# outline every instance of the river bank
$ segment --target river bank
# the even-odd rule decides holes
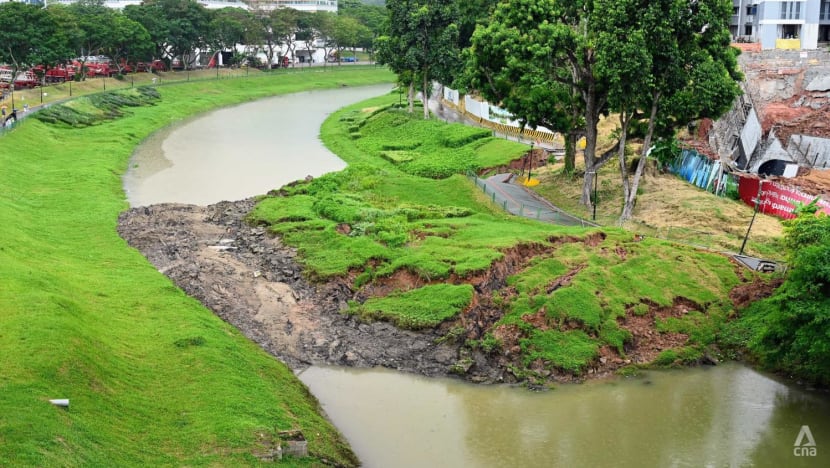
[[[393,74],[381,69],[346,67],[340,70],[274,75],[158,87],[159,99],[146,106],[129,107],[114,121],[82,97],[72,107],[95,122],[90,126],[44,123],[33,117],[0,137],[0,266],[0,324],[3,365],[0,369],[0,415],[0,466],[87,466],[258,465],[281,441],[281,431],[303,431],[309,452],[307,463],[353,466],[359,463],[340,433],[319,413],[319,404],[289,369],[174,285],[116,233],[117,217],[127,208],[121,179],[134,148],[155,130],[208,110],[284,93],[390,82]],[[70,400],[70,408],[58,408],[48,403],[54,398]]]
[[[248,225],[244,220],[255,204],[253,199],[201,207],[193,205],[164,204],[135,208],[125,212],[119,218],[119,234],[189,295],[197,299],[262,347],[297,370],[313,364],[326,364],[365,367],[379,366],[431,376],[447,376],[450,366],[457,361],[460,347],[449,343],[436,344],[441,335],[439,331],[424,333],[398,329],[385,322],[363,323],[354,316],[342,314],[354,294],[346,280],[312,284],[304,278],[302,267],[296,263],[296,249],[283,245],[279,239],[267,234],[265,228]],[[483,364],[475,375],[477,379],[493,382],[502,380],[500,370]]]
[[[562,228],[509,217],[497,207],[488,212],[469,182],[457,176],[435,180],[394,172],[398,169],[364,149],[355,151],[354,137],[337,136],[340,128],[365,120],[356,109],[367,109],[374,115],[386,96],[336,112],[324,125],[324,138],[353,168],[316,179],[309,177],[259,198],[200,207],[192,205],[159,204],[122,213],[118,232],[187,293],[196,298],[278,358],[297,369],[316,364],[368,367],[380,366],[431,376],[460,376],[474,382],[528,382],[533,386],[608,376],[625,367],[703,363],[713,364],[724,358],[712,341],[730,310],[771,291],[771,283],[753,280],[723,257],[639,238],[621,231]],[[415,291],[445,282],[472,286],[473,296],[453,316],[413,330],[395,324],[400,318],[355,313],[382,297],[395,310],[412,307],[400,291]],[[410,243],[388,253],[377,249],[393,237],[382,232],[370,235],[382,237],[366,242],[360,218],[314,217],[338,208],[325,208],[331,199],[357,213],[371,213],[379,227],[386,213],[363,201],[389,192],[385,208],[399,206],[427,220],[411,227]],[[612,275],[606,281],[631,283],[629,268],[639,269],[645,253],[652,254],[634,291],[603,288],[600,304],[575,305],[572,292],[584,303],[584,278]],[[481,246],[472,247],[475,254],[460,258],[442,224],[461,233],[473,222],[508,234],[497,238],[477,227]],[[473,129],[428,126],[445,141],[471,141],[478,147],[484,147]],[[677,267],[679,262],[697,264],[700,273],[686,277],[687,285],[675,285],[674,277],[655,273]],[[450,264],[450,278],[441,279],[441,273],[418,273],[436,260]],[[416,253],[434,239],[442,243],[429,259]],[[363,184],[371,188],[363,193],[326,195],[336,186],[346,193]],[[413,264],[380,273],[390,259]],[[396,131],[405,135],[427,135],[416,127]],[[537,309],[511,311],[531,299]],[[590,258],[612,266],[591,268],[585,262]],[[506,164],[505,147],[498,150],[496,164]],[[478,262],[466,273],[461,270],[461,260]],[[378,185],[375,174],[385,174],[389,186]],[[380,114],[377,118],[405,122],[400,116]],[[539,302],[540,287],[554,302]],[[311,205],[315,187],[327,187]],[[677,293],[662,295],[659,288],[677,288]],[[560,310],[558,319],[545,310]],[[404,201],[399,187],[408,187]],[[313,240],[329,230],[322,241]],[[210,119],[199,124],[211,128]],[[248,109],[242,115],[261,113]],[[304,223],[312,228],[303,235]],[[301,119],[299,111],[287,112]]]

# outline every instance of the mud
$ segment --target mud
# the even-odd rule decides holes
[[[466,376],[471,380],[489,382],[502,381],[502,370],[491,365],[485,357],[461,350],[461,344],[441,339],[441,331],[414,332],[399,329],[385,322],[363,323],[343,312],[355,294],[343,280],[319,285],[308,282],[303,276],[301,267],[296,261],[296,251],[283,245],[260,227],[251,227],[242,221],[254,204],[251,199],[237,202],[224,202],[206,207],[177,204],[163,204],[137,208],[122,213],[119,222],[119,233],[130,245],[142,252],[157,269],[170,278],[189,295],[197,299],[270,353],[296,370],[315,363],[365,367],[381,366],[431,376],[452,376],[451,367],[462,359],[473,359],[476,364]]]
[[[505,313],[499,305],[518,293],[507,285],[507,278],[525,268],[533,257],[552,255],[557,247],[573,241],[597,246],[605,236],[598,232],[583,238],[567,237],[549,239],[551,245],[521,244],[504,251],[504,256],[487,270],[464,278],[449,278],[450,282],[467,282],[476,288],[473,302],[457,319],[443,323],[433,330],[407,331],[385,322],[365,323],[346,313],[349,300],[361,300],[401,289],[409,289],[426,284],[416,275],[404,271],[353,290],[352,275],[325,283],[312,283],[305,278],[295,250],[282,244],[263,227],[247,225],[243,219],[256,203],[251,199],[235,202],[224,202],[205,207],[179,204],[163,204],[132,209],[120,215],[119,234],[182,289],[263,348],[296,370],[316,364],[368,367],[380,366],[430,376],[461,376],[476,383],[517,382],[527,378],[519,344],[523,334],[517,325],[493,326]],[[528,366],[535,379],[563,382],[606,376],[627,365],[649,363],[663,350],[684,345],[689,337],[679,333],[660,333],[654,324],[657,317],[679,316],[700,308],[691,301],[679,299],[671,306],[662,308],[650,303],[648,313],[640,316],[630,312],[618,322],[633,335],[626,345],[624,357],[606,345],[582,377],[547,368],[540,362]],[[750,283],[736,289],[732,298],[738,306],[764,295],[771,285]],[[538,328],[579,329],[580,323],[550,323],[543,310],[523,319]],[[467,339],[480,340],[488,331],[504,345],[499,350],[488,350],[464,346]],[[581,265],[546,284],[546,293],[569,284]]]

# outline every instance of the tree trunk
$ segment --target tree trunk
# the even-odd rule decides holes
[[[428,104],[429,106],[429,91],[428,87],[429,83],[428,74],[426,70],[424,71],[423,80],[422,100],[423,108],[423,115],[425,120],[429,119],[430,114]]]
[[[631,190],[628,197],[624,198],[624,204],[621,216],[619,221],[628,221],[633,215],[633,211],[636,201],[638,187],[647,162],[647,154],[653,135],[660,97],[660,93],[654,93],[648,128],[644,141],[642,153],[633,177],[631,185]]]
[[[630,187],[625,154],[625,147],[627,136],[627,130],[632,117],[626,111],[622,111],[619,118],[621,126],[620,133],[620,140],[618,154],[618,158],[620,165],[620,172],[622,183],[623,197],[624,201],[629,199]]]
[[[565,140],[564,172],[567,175],[573,175],[575,171],[575,167],[576,147],[579,135],[576,131],[571,131],[566,135]]]
[[[579,203],[587,207],[591,207],[590,192],[592,178],[588,172],[597,170],[595,153],[597,141],[599,112],[595,87],[592,82],[583,93],[583,97],[586,105],[584,112],[585,120],[585,131],[586,145],[583,154],[586,170],[582,194]]]
[[[410,80],[408,91],[408,111],[410,114],[414,114],[414,109],[415,89],[414,80]]]

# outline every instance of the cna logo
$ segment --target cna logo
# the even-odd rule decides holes
[[[794,444],[793,455],[801,457],[803,456],[814,457],[817,455],[817,449],[815,440],[808,425],[803,425],[800,430]]]

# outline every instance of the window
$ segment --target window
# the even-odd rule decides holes
[[[746,15],[747,15],[751,16],[756,14],[757,10],[757,6],[747,6],[746,9]]]
[[[801,2],[780,2],[780,19],[788,19],[792,20],[797,19],[801,19]]]
[[[752,25],[745,25],[745,33],[743,33],[747,36],[752,36]]]
[[[820,7],[820,20],[830,20],[830,0],[823,0]]]

